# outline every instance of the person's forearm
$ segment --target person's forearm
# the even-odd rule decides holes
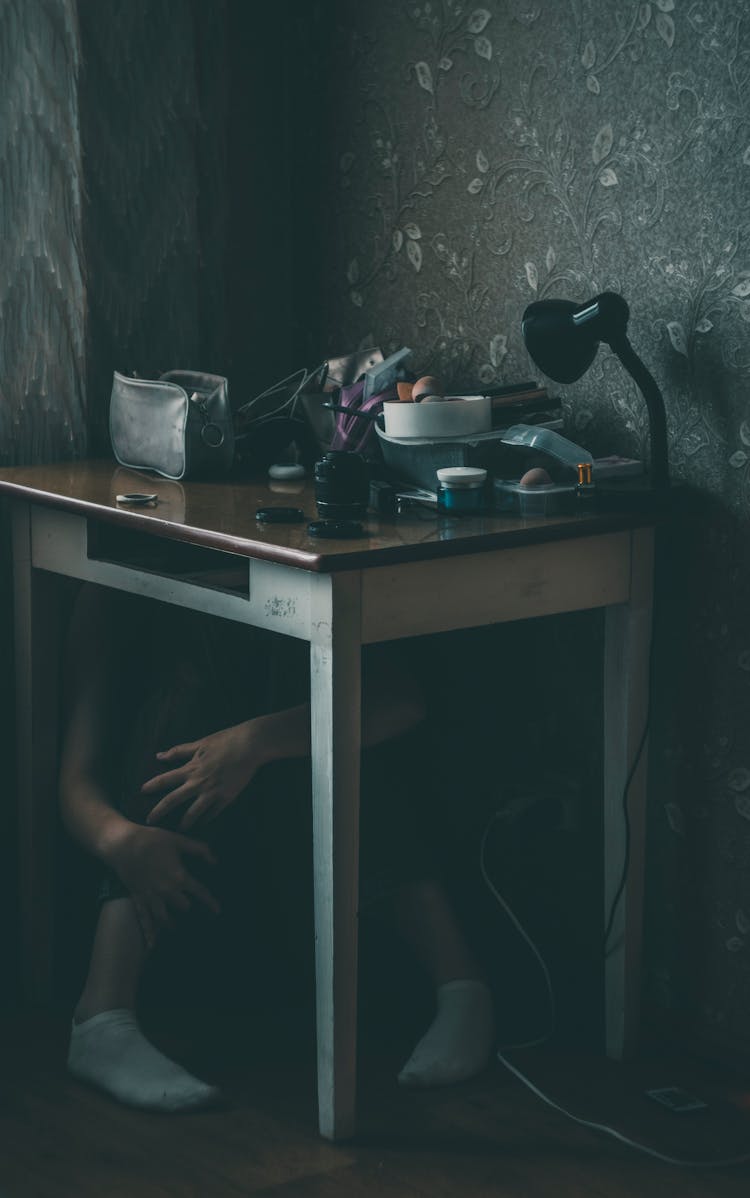
[[[368,748],[404,734],[424,719],[425,709],[421,694],[413,684],[407,682],[394,692],[380,686],[372,686],[363,694],[361,748]],[[248,735],[252,738],[264,763],[288,758],[309,756],[311,749],[311,709],[310,702],[257,718],[247,722]]]
[[[63,778],[60,790],[60,806],[63,822],[70,835],[87,851],[105,863],[109,861],[112,851],[122,838],[133,826],[131,822],[111,805],[103,787],[93,779],[79,776],[75,778]]]

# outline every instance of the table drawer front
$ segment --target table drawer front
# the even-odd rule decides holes
[[[83,517],[53,509],[31,507],[31,554],[33,567],[250,624],[303,639],[310,639],[311,580],[307,571],[277,564],[237,557],[236,575],[229,579],[226,570],[226,554],[217,554],[218,570],[179,575],[94,555],[90,549],[96,524]]]
[[[630,590],[631,532],[624,532],[542,544],[375,569],[364,572],[362,592],[363,641],[367,643],[599,607],[628,602]]]

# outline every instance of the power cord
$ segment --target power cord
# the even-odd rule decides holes
[[[570,1111],[552,1099],[504,1055],[504,1051],[539,1046],[547,1042],[554,1032],[556,1020],[556,1007],[553,987],[548,967],[540,950],[525,929],[505,898],[500,893],[490,878],[486,865],[486,842],[492,827],[503,817],[501,812],[495,812],[485,827],[480,846],[480,871],[486,885],[530,950],[538,963],[545,981],[550,1010],[550,1025],[547,1031],[535,1039],[502,1046],[496,1055],[499,1062],[543,1102],[576,1123],[591,1130],[604,1133],[641,1152],[665,1163],[691,1168],[711,1168],[732,1166],[750,1161],[750,1153],[712,1160],[692,1160],[675,1157],[661,1152],[626,1136],[615,1127],[585,1118]],[[627,813],[626,801],[628,789],[646,742],[648,715],[639,747],[626,783],[624,795],[624,808]],[[609,929],[627,876],[627,851],[623,880],[614,898],[608,927]]]
[[[603,941],[605,958],[611,955],[616,946],[608,949],[608,945],[620,900],[624,892],[629,872],[631,845],[631,827],[628,803],[628,795],[631,784],[639,765],[648,737],[650,722],[650,699],[643,731],[637,751],[623,790],[622,807],[625,834],[624,857],[620,879],[616,890],[611,902],[609,914],[604,932]]]
[[[325,370],[327,363],[322,361],[312,372],[303,366],[272,385],[236,409],[235,416],[248,416],[250,423],[257,425],[276,418],[289,409],[290,417],[294,416],[300,395],[311,379]],[[290,385],[294,385],[293,391],[276,407],[264,412],[254,418],[248,415],[263,400],[287,390]],[[248,432],[239,434],[238,440],[248,435]]]
[[[497,1058],[509,1071],[539,1098],[549,1106],[580,1125],[592,1130],[605,1133],[623,1143],[665,1163],[691,1168],[725,1167],[750,1161],[750,1153],[724,1158],[709,1160],[692,1160],[675,1157],[661,1152],[626,1136],[614,1127],[578,1116],[557,1103],[540,1089],[502,1054],[498,1051]]]
[[[485,853],[487,839],[495,823],[502,818],[502,812],[496,812],[489,821],[482,836],[480,848],[480,871],[486,885],[511,922],[513,926],[530,949],[540,968],[545,982],[549,1004],[549,1029],[542,1035],[532,1040],[501,1046],[505,1048],[516,1048],[533,1047],[546,1043],[551,1037],[555,1029],[556,1021],[556,1007],[553,987],[549,970],[539,949],[526,931],[508,903],[500,893],[490,878],[486,866]]]
[[[652,632],[649,648],[648,667],[648,683],[647,706],[643,730],[640,741],[623,789],[622,805],[625,839],[623,864],[620,879],[611,903],[603,938],[603,947],[605,959],[614,952],[616,946],[608,947],[618,907],[626,886],[629,871],[631,848],[631,826],[628,801],[629,790],[641,760],[647,742],[650,729],[653,689],[653,675],[655,644],[655,638]]]

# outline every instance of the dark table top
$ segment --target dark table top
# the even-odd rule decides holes
[[[311,480],[281,484],[268,479],[248,480],[175,482],[121,467],[110,460],[86,460],[42,466],[0,468],[0,495],[72,511],[89,518],[172,540],[320,572],[353,569],[574,538],[655,524],[653,511],[579,513],[541,518],[523,518],[507,514],[472,517],[445,517],[427,508],[417,507],[391,521],[371,515],[365,523],[366,536],[354,539],[322,540],[309,536],[306,524],[261,524],[254,518],[258,506],[286,505],[302,508],[308,520],[317,518]],[[117,504],[115,495],[126,492],[156,492],[159,502],[153,507],[125,507]]]

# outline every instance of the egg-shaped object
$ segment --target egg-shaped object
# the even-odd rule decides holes
[[[433,376],[426,375],[417,380],[413,385],[412,396],[415,402],[419,402],[424,398],[428,396],[433,397],[443,395],[443,388],[438,379]]]
[[[541,486],[550,485],[552,482],[552,478],[544,468],[536,467],[529,470],[521,477],[519,485],[523,487],[527,487],[531,488]]]

